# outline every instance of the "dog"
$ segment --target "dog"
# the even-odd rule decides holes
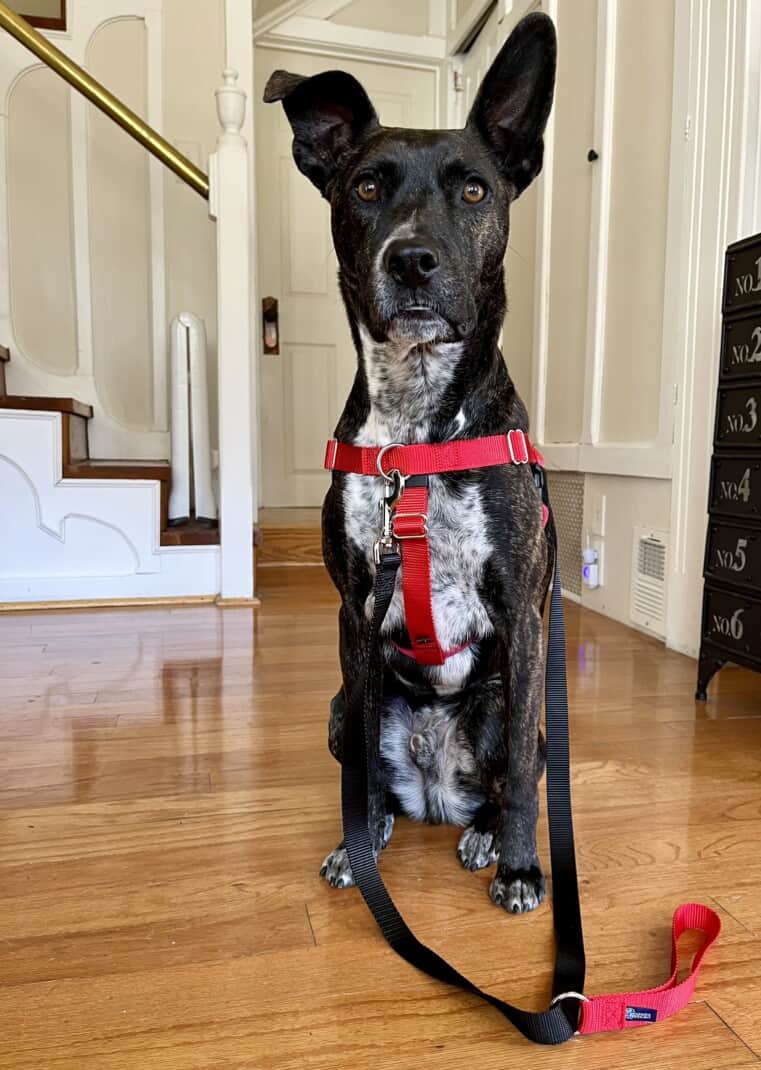
[[[277,70],[266,83],[265,102],[281,101],[292,129],[294,162],[329,202],[341,291],[358,357],[357,375],[334,434],[338,441],[362,445],[438,442],[528,430],[528,417],[497,344],[506,309],[504,269],[510,206],[542,169],[543,135],[553,99],[557,41],[551,19],[537,12],[519,21],[485,76],[463,130],[384,129],[362,85],[347,72],[329,71],[308,77]],[[545,883],[537,852],[538,784],[544,768],[544,743],[540,728],[544,665],[542,615],[554,558],[554,528],[543,523],[539,494],[529,465],[505,465],[431,476],[428,512],[433,616],[441,645],[456,652],[440,666],[419,665],[399,648],[409,644],[399,583],[383,626],[384,690],[378,755],[370,772],[370,835],[377,854],[388,844],[399,811],[416,820],[460,825],[459,860],[470,871],[498,863],[489,891],[493,901],[513,914],[531,911],[544,900]],[[340,763],[347,704],[367,645],[383,479],[335,471],[322,512],[324,559],[341,599],[339,622],[342,688],[331,703],[328,746]],[[348,887],[354,883],[346,850],[342,843],[325,858],[320,874],[334,887]]]

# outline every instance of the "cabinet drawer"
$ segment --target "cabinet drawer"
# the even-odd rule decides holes
[[[744,241],[736,243],[728,248],[725,264],[725,275],[723,308],[725,313],[738,312],[761,303],[761,234]]]
[[[704,573],[706,578],[715,580],[754,591],[761,595],[761,529],[740,524],[711,521],[708,527]]]
[[[758,455],[739,457],[725,457],[714,455],[712,462],[709,499],[709,512],[746,519],[761,519],[761,459]]]
[[[706,586],[704,598],[703,639],[731,653],[761,661],[761,599],[751,598],[744,594],[715,589]]]
[[[723,380],[746,378],[754,376],[761,376],[761,308],[748,315],[725,321],[723,326],[720,373]]]
[[[715,446],[761,447],[761,382],[757,383],[720,388],[718,392],[715,438]]]

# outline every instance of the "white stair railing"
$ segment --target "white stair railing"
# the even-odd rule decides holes
[[[222,131],[217,142],[217,149],[210,159],[210,214],[217,223],[218,402],[219,448],[220,601],[250,601],[253,597],[253,539],[254,505],[252,455],[251,327],[250,306],[253,285],[248,226],[250,215],[250,175],[247,144],[241,132],[245,118],[246,94],[237,84],[238,72],[228,67],[224,72],[224,84],[216,93],[217,109]]]

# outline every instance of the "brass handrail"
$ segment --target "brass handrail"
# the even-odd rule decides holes
[[[209,181],[207,175],[102,85],[56,47],[42,34],[0,0],[0,25],[17,40],[115,122],[166,166],[204,198],[209,198]]]

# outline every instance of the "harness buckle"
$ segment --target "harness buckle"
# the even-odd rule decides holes
[[[392,519],[392,524],[391,531],[394,538],[398,541],[402,541],[416,539],[425,539],[428,535],[428,515],[424,513],[395,513]],[[411,525],[412,530],[399,530],[398,523],[405,520],[412,521],[417,521],[420,523]],[[402,524],[402,529],[407,529],[408,525]]]
[[[517,465],[529,463],[529,453],[525,435],[523,431],[516,429],[510,429],[506,435],[508,447],[512,463]],[[516,451],[516,442],[518,447]]]

